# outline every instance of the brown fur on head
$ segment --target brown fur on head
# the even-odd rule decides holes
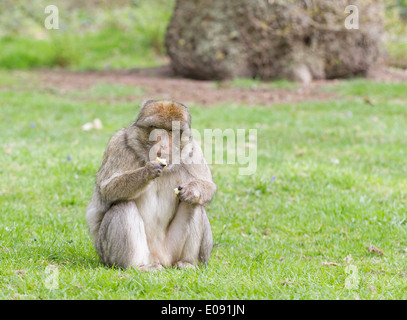
[[[164,100],[160,101],[156,100],[151,100],[144,102],[140,111],[137,119],[135,123],[136,126],[144,128],[149,127],[156,127],[168,130],[172,130],[172,121],[179,121],[181,124],[181,129],[185,129],[190,128],[191,118],[190,112],[186,106],[178,102],[174,101],[168,101]]]
[[[172,143],[173,129],[181,135],[187,133],[191,140],[190,131],[191,116],[187,107],[179,102],[162,100],[164,101],[149,100],[143,103],[137,119],[132,125],[128,127],[127,142],[128,146],[135,150],[139,158],[145,162],[155,160],[147,157],[151,151],[155,151],[158,157],[166,158],[168,163],[172,163]],[[181,150],[189,141],[176,139],[174,147]],[[178,122],[173,125],[173,121]]]

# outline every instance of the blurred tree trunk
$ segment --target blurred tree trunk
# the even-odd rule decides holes
[[[187,77],[199,79],[225,79],[235,77],[250,77],[263,79],[284,78],[306,81],[313,79],[344,77],[357,74],[363,74],[377,62],[380,55],[380,42],[383,28],[384,10],[381,0],[352,1],[348,0],[235,0],[231,1],[221,0],[177,0],[172,19],[167,29],[165,43],[174,73]],[[359,29],[346,29],[345,22],[350,13],[345,13],[345,7],[356,3],[359,14]]]

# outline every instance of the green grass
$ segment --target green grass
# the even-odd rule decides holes
[[[2,167],[0,176],[0,299],[358,299],[406,299],[407,279],[407,188],[406,178],[407,104],[407,84],[383,84],[366,81],[343,82],[334,88],[342,94],[339,100],[333,101],[250,107],[238,104],[227,104],[202,108],[198,105],[190,105],[194,127],[202,132],[206,128],[254,128],[258,130],[258,170],[252,177],[238,175],[239,165],[211,165],[218,192],[207,210],[211,222],[216,245],[207,268],[193,271],[168,269],[155,274],[109,269],[100,264],[87,230],[84,214],[107,141],[116,130],[127,125],[136,117],[138,110],[134,101],[110,102],[106,97],[134,96],[144,100],[142,88],[131,91],[125,86],[101,84],[90,89],[64,94],[58,91],[27,86],[29,79],[36,79],[35,73],[0,72],[0,160]],[[356,289],[345,288],[347,262],[357,267],[359,280]],[[58,288],[51,290],[46,287],[49,266],[56,266],[58,274]],[[100,117],[105,127],[99,131],[81,131],[81,125]],[[384,251],[382,256],[367,251],[370,244]],[[377,103],[373,106],[360,98],[371,94]]]
[[[218,81],[214,83],[215,87],[229,86],[233,88],[254,89],[261,89],[265,90],[270,89],[285,89],[289,90],[298,89],[299,85],[298,83],[286,80],[262,81],[259,79],[239,78],[235,78],[235,79],[223,81]]]
[[[98,69],[116,69],[140,67],[152,67],[166,64],[168,59],[165,55],[164,38],[166,28],[171,17],[175,0],[136,0],[104,1],[72,1],[30,0],[1,0],[0,5],[0,68],[15,69],[23,69],[43,67],[68,67],[75,70]],[[396,4],[393,0],[386,0],[385,4],[387,9],[385,27],[386,36],[382,48],[388,53],[387,62],[396,67],[407,68],[407,44],[405,40],[407,32],[405,21],[407,8],[405,2]],[[48,5],[57,5],[59,9],[60,30],[46,30],[44,26],[45,15],[44,8]],[[231,84],[237,87],[267,86],[256,81],[238,79]],[[272,84],[272,87],[293,87],[285,81]]]
[[[102,69],[118,69],[140,67],[152,67],[165,64],[168,60],[165,56],[164,39],[165,31],[171,16],[174,2],[165,0],[149,1],[122,1],[122,4],[111,4],[107,2],[103,4],[86,6],[85,3],[77,2],[71,5],[61,2],[57,4],[59,9],[59,30],[47,30],[44,26],[44,20],[47,16],[44,12],[45,5],[56,4],[49,0],[34,0],[29,3],[20,0],[16,1],[5,0],[0,6],[0,68],[7,69],[22,69],[44,67],[68,67],[75,70]]]
[[[73,92],[68,93],[68,96],[73,97],[83,98],[100,99],[109,99],[137,97],[142,95],[144,91],[142,87],[135,87],[128,85],[121,85],[105,83],[99,83],[86,90]]]
[[[386,38],[383,45],[387,53],[386,59],[388,64],[403,69],[407,68],[407,58],[406,60],[407,46],[406,38],[407,30],[406,24],[407,14],[407,2],[404,0],[386,0],[386,4],[387,10],[385,26]],[[395,6],[396,2],[399,4]]]

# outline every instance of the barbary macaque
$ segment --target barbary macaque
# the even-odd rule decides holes
[[[211,227],[204,206],[211,201],[216,191],[211,172],[200,147],[191,134],[191,117],[188,108],[179,102],[151,100],[143,103],[136,121],[128,126],[119,130],[111,138],[106,148],[101,166],[97,173],[93,196],[87,208],[86,220],[98,254],[105,265],[124,268],[133,267],[143,270],[155,270],[164,267],[194,267],[207,264],[213,247]],[[174,188],[178,188],[178,193],[174,194]]]

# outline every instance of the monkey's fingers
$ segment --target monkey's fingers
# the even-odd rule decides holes
[[[178,196],[181,201],[184,201],[191,204],[195,204],[199,202],[200,196],[199,192],[193,188],[190,188],[189,186],[187,187],[182,187],[180,191],[179,192]]]
[[[157,157],[156,159],[157,163],[158,161],[162,167],[166,167],[167,165],[166,159],[161,158]]]
[[[178,187],[174,189],[175,196],[176,198],[179,193],[181,189],[182,191],[182,186],[178,186]]]
[[[180,191],[179,187],[178,187],[174,189],[175,197],[177,197]]]

